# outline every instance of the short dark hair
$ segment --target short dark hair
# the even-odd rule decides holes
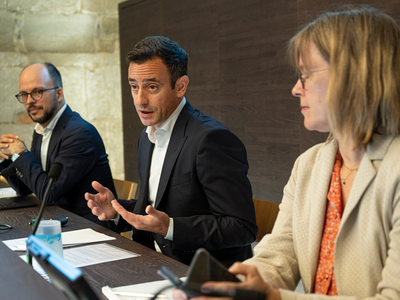
[[[61,75],[57,68],[51,63],[47,62],[46,62],[42,64],[45,65],[49,73],[50,77],[52,80],[54,85],[63,88]]]
[[[51,63],[47,62],[43,62],[45,63],[37,63],[44,65],[48,71],[51,79],[54,85],[55,86],[63,88],[61,75],[57,68]],[[31,64],[25,67],[24,67],[20,74],[27,68],[33,64]]]
[[[134,46],[133,50],[127,53],[126,59],[127,63],[132,63],[141,64],[158,57],[163,61],[169,71],[172,89],[173,89],[177,80],[182,76],[187,75],[188,67],[188,56],[185,50],[184,50],[175,42],[166,37],[160,36],[149,36],[139,42]]]

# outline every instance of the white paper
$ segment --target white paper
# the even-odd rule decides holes
[[[21,239],[16,239],[3,241],[3,243],[11,249],[11,250],[16,251],[26,251],[26,242],[27,238],[19,238]]]
[[[172,296],[173,287],[171,282],[167,280],[159,280],[161,281],[156,281],[138,284],[131,285],[112,288],[106,286],[102,288],[102,293],[110,300],[130,300],[139,299],[143,300],[145,298],[141,298],[133,296],[118,295],[114,292],[127,292],[150,293],[155,294],[160,290],[165,287],[172,287],[164,291],[161,293],[167,295],[168,299],[173,299]],[[187,277],[182,277],[181,280],[184,281]]]
[[[6,187],[8,188],[0,188],[0,198],[14,197],[18,195],[17,194],[16,192],[13,188],[9,187]]]
[[[100,244],[89,245],[71,248],[63,251],[63,258],[70,263],[75,267],[82,267],[97,264],[114,261],[140,256],[139,254],[122,249],[105,243]],[[21,255],[20,258],[26,261],[26,255]],[[44,273],[44,271],[41,272]]]
[[[74,245],[90,243],[99,242],[117,239],[114,237],[108,236],[108,235],[97,232],[89,228],[83,229],[65,232],[62,233],[62,239],[63,247],[69,247]],[[15,239],[3,241],[4,244],[14,251],[26,251],[26,242],[27,238],[22,238],[18,239]]]
[[[140,256],[140,255],[108,244],[104,243],[101,244],[89,245],[67,249],[63,252],[64,259],[66,260],[76,267],[80,267],[114,261]]]
[[[88,228],[84,229],[83,229],[65,232],[62,233],[62,239],[63,245],[73,245],[90,243],[97,242],[112,240],[117,239],[114,237],[108,236],[108,235],[97,232],[92,229]]]

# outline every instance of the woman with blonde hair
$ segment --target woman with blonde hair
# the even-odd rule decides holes
[[[400,28],[392,18],[376,9],[363,7],[356,9],[323,14],[307,25],[289,41],[289,53],[292,62],[299,72],[299,78],[291,93],[299,99],[305,127],[309,130],[331,133],[327,141],[313,147],[301,155],[295,163],[289,181],[285,187],[279,214],[272,233],[264,237],[254,250],[255,256],[242,264],[236,263],[230,269],[231,273],[244,275],[247,279],[242,283],[207,283],[203,285],[204,290],[252,289],[266,292],[268,300],[291,299],[324,299],[329,295],[341,299],[400,299],[400,64]],[[305,294],[292,292],[302,278]]]

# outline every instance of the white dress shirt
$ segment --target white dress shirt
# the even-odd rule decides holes
[[[161,175],[162,169],[172,132],[177,119],[183,108],[186,103],[186,99],[184,97],[181,102],[175,110],[164,123],[163,123],[157,128],[154,126],[147,126],[146,132],[151,143],[155,144],[152,156],[151,164],[150,168],[149,185],[149,200],[150,204],[154,207]],[[168,232],[165,238],[172,241],[173,239],[173,220],[174,219],[170,218]]]
[[[40,124],[38,122],[35,128],[36,133],[42,135],[41,152],[41,162],[42,168],[45,172],[46,170],[46,166],[47,154],[50,140],[54,129],[58,121],[62,114],[65,110],[67,106],[65,103],[63,106],[54,117],[48,125],[45,128]]]

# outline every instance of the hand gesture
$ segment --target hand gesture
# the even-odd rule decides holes
[[[120,214],[120,216],[126,220],[126,221],[137,229],[151,232],[160,234],[165,237],[167,235],[169,224],[169,216],[165,213],[157,210],[149,204],[146,208],[146,213],[149,214],[144,216],[140,215],[137,215],[126,210],[116,201],[111,201],[112,205],[116,211]]]
[[[112,192],[107,188],[103,186],[96,181],[92,181],[92,187],[99,193],[95,194],[85,193],[85,197],[88,206],[91,210],[94,215],[98,217],[98,219],[102,221],[109,220],[114,218],[118,215],[115,210],[111,204],[111,201],[115,198]]]

